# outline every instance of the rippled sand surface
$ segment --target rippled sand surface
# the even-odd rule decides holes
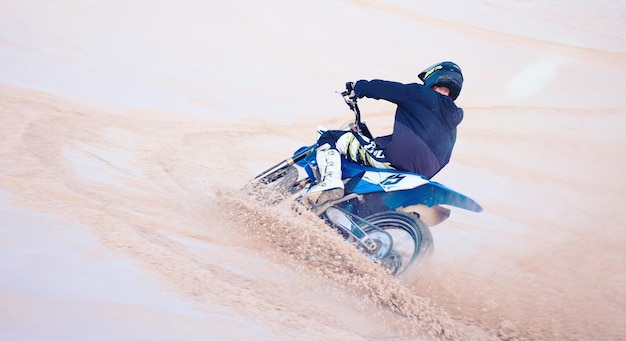
[[[10,340],[137,339],[234,340],[618,340],[626,338],[626,213],[626,134],[626,71],[625,6],[617,1],[551,3],[512,1],[470,3],[450,0],[444,13],[437,6],[396,1],[321,1],[306,5],[287,1],[221,3],[186,0],[175,3],[133,0],[96,3],[25,1],[0,7],[0,338]],[[313,140],[317,124],[338,128],[352,116],[336,93],[347,80],[380,78],[414,83],[421,68],[449,58],[462,66],[467,81],[457,102],[465,111],[452,161],[434,179],[479,201],[486,210],[480,214],[454,209],[448,221],[431,228],[436,249],[430,263],[394,279],[361,256],[312,215],[292,212],[288,203],[266,208],[239,190],[255,175]],[[365,98],[359,102],[364,119],[377,136],[391,131],[393,106]]]

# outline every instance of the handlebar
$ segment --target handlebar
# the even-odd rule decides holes
[[[360,110],[357,103],[357,98],[353,98],[349,97],[352,89],[351,87],[351,83],[346,83],[346,90],[340,93],[342,96],[345,102],[349,107],[355,114],[355,120],[354,124],[350,128],[352,130],[365,136],[372,140],[373,138],[371,133],[366,125],[361,120],[361,115]]]
[[[355,126],[358,130],[361,126],[361,115],[360,110],[357,103],[357,98],[350,98],[349,96],[352,90],[352,85],[349,81],[346,84],[346,90],[344,90],[341,94],[345,102],[349,107],[355,114]]]

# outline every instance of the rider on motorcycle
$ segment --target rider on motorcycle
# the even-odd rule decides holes
[[[377,137],[373,140],[353,131],[329,130],[322,134],[319,139],[316,159],[321,177],[321,181],[310,189],[303,197],[304,202],[316,206],[331,200],[340,199],[344,194],[344,186],[341,173],[341,155],[352,161],[378,168],[393,168],[420,174],[430,179],[448,163],[456,140],[456,128],[463,118],[463,110],[454,104],[460,93],[464,81],[459,65],[445,60],[426,69],[418,75],[423,85],[415,83],[407,84],[382,80],[360,80],[355,83],[347,83],[350,99],[366,97],[387,100],[397,105],[393,133],[389,135]]]

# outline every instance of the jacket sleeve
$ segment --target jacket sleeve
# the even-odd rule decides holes
[[[407,100],[410,96],[410,91],[408,86],[402,83],[382,80],[373,80],[369,81],[365,80],[360,80],[356,82],[354,89],[355,95],[359,98],[366,97],[376,99],[383,99],[397,104]]]

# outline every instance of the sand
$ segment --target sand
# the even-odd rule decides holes
[[[320,1],[309,4],[285,1],[204,2],[185,0],[174,3],[134,0],[97,3],[27,1],[0,5],[0,338],[4,340],[243,340],[618,340],[626,338],[626,212],[626,133],[626,71],[625,6],[618,1],[574,2],[486,1],[409,4],[405,1]],[[287,204],[267,208],[239,190],[256,174],[313,141],[317,124],[338,128],[352,116],[336,92],[348,80],[379,78],[414,83],[420,70],[440,60],[455,60],[463,69],[466,82],[457,104],[465,110],[452,160],[434,179],[477,200],[486,209],[480,214],[453,208],[449,220],[431,228],[436,249],[430,263],[394,279],[366,260],[311,215],[294,213]],[[393,104],[365,99],[359,102],[365,120],[377,136],[391,130]]]

